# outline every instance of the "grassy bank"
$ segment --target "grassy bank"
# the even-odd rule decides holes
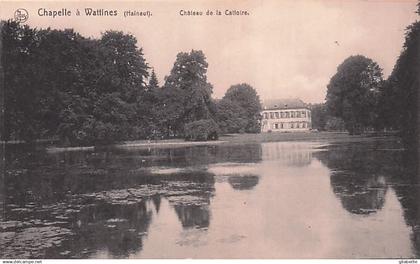
[[[111,147],[124,148],[170,148],[194,146],[230,144],[244,144],[253,143],[272,142],[295,141],[327,141],[332,143],[337,142],[354,142],[367,141],[379,137],[392,136],[392,134],[379,136],[369,135],[363,135],[351,136],[345,132],[305,132],[283,133],[278,133],[274,132],[272,133],[246,134],[234,134],[224,135],[219,138],[219,140],[213,141],[186,141],[183,139],[155,140],[145,140],[129,141],[119,144],[111,145]],[[56,147],[51,147],[47,149],[51,152],[90,150],[99,147],[68,147],[64,148]]]
[[[305,132],[283,133],[274,132],[272,133],[246,134],[237,134],[227,135],[220,137],[220,140],[225,141],[232,143],[249,143],[270,142],[293,141],[324,141],[328,140],[330,142],[348,142],[368,140],[375,138],[388,136],[392,136],[393,134],[384,135],[386,134],[378,135],[371,134],[363,135],[350,135],[346,132]]]

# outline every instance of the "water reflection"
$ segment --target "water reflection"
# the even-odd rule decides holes
[[[162,198],[167,200],[184,228],[198,227],[202,228],[210,226],[211,215],[209,211],[210,200],[214,193],[214,174],[202,168],[211,162],[243,162],[243,156],[247,161],[259,161],[261,157],[260,145],[249,145],[244,148],[235,148],[231,146],[223,148],[207,147],[197,147],[170,149],[107,149],[95,151],[82,151],[50,153],[43,148],[22,145],[8,145],[6,153],[5,183],[4,194],[4,212],[0,223],[1,231],[0,243],[1,257],[85,258],[91,256],[101,256],[100,252],[106,252],[105,257],[127,257],[143,248],[143,239],[147,236],[149,225],[160,211]]]
[[[396,140],[373,139],[358,143],[274,142],[258,144],[183,147],[166,149],[108,148],[98,150],[52,153],[41,147],[19,145],[7,146],[4,181],[1,195],[4,199],[0,221],[0,258],[87,258],[192,257],[196,258],[235,257],[259,258],[386,257],[403,257],[420,256],[420,202],[418,158],[403,151]]]
[[[250,190],[252,189],[258,184],[259,180],[259,176],[253,175],[246,175],[244,176],[231,176],[228,178],[228,182],[229,182],[233,189],[240,190]]]
[[[416,257],[420,257],[420,183],[419,160],[418,152],[408,152],[400,148],[396,141],[388,140],[348,144],[338,144],[328,146],[325,151],[314,153],[314,156],[331,169],[330,180],[331,186],[333,191],[341,201],[344,208],[348,211],[355,214],[368,214],[377,212],[383,208],[388,188],[392,188],[395,192],[402,207],[405,221],[412,231],[411,235],[412,247]]]
[[[66,250],[75,257],[86,257],[98,250],[102,250],[106,249],[112,256],[120,258],[127,257],[131,253],[136,252],[142,248],[142,237],[147,232],[152,216],[151,204],[147,202],[143,201],[138,203],[125,205],[116,204],[100,203],[83,208],[74,218],[73,227],[74,237],[64,244]]]
[[[412,233],[411,238],[413,242],[413,248],[416,253],[416,257],[420,259],[420,172],[419,168],[420,164],[420,159],[419,150],[416,152],[403,152],[401,158],[401,162],[403,169],[400,170],[389,180],[392,185],[392,187],[396,192],[400,202],[404,210],[404,217],[406,222],[412,229]]]
[[[176,213],[184,228],[189,228],[193,227],[204,228],[209,226],[210,220],[210,215],[208,206],[196,205],[192,204],[188,205],[183,204],[179,204],[174,206]]]
[[[314,143],[306,142],[275,142],[273,143],[263,143],[262,152],[262,156],[263,160],[272,160],[282,165],[289,166],[295,166],[299,167],[308,166],[312,159],[312,154],[313,150],[311,147]]]
[[[344,208],[348,211],[355,214],[369,214],[381,209],[384,205],[387,186],[385,178],[377,168],[382,161],[372,157],[373,153],[365,153],[369,149],[365,145],[359,144],[354,144],[344,147],[333,145],[327,147],[327,151],[316,152],[314,156],[329,167],[332,171],[330,177],[330,181],[333,191],[341,201]]]

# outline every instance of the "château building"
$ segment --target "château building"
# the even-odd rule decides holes
[[[282,132],[305,131],[309,131],[311,128],[311,112],[309,108],[302,100],[298,99],[280,99],[278,100],[267,100],[263,102],[261,116],[262,114],[261,127],[261,132]]]

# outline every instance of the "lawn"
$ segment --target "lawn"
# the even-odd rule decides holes
[[[370,135],[350,135],[346,132],[296,132],[290,133],[273,132],[269,133],[249,134],[234,134],[221,136],[219,140],[234,143],[248,143],[269,142],[292,141],[323,141],[327,140],[331,142],[349,142],[358,141],[369,140],[373,137],[380,137],[377,135],[372,134]],[[384,138],[384,135],[379,136]]]

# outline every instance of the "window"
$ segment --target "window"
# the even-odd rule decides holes
[[[304,121],[302,124],[302,128],[306,128],[306,123]]]
[[[275,112],[275,118],[278,119],[279,117],[279,112]]]
[[[278,130],[278,123],[277,123],[274,125],[276,130],[277,128]]]
[[[264,113],[264,119],[268,119],[268,114],[266,113]]]
[[[294,123],[289,123],[292,125],[290,126],[293,130],[294,126]]]
[[[270,119],[274,119],[274,113],[272,112],[270,112]]]
[[[284,124],[282,123],[280,123],[280,128],[283,129],[284,128]]]
[[[285,113],[283,112],[279,113],[281,114],[281,118],[284,118],[285,117]]]
[[[301,112],[299,111],[296,112],[297,116],[296,117],[300,118],[301,116]]]
[[[302,111],[302,117],[306,117],[306,112],[304,111]]]
[[[286,114],[286,118],[289,118],[290,117],[290,113],[288,112],[284,113]]]

